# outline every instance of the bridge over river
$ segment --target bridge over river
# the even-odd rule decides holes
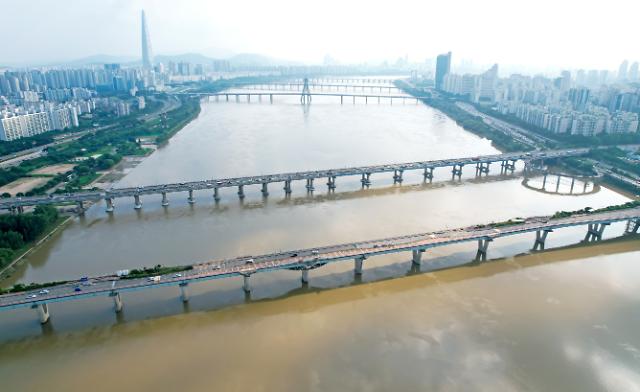
[[[499,238],[535,232],[534,250],[543,249],[548,234],[555,230],[571,226],[588,225],[585,241],[600,241],[607,225],[616,222],[627,221],[625,233],[637,233],[640,226],[640,207],[579,214],[561,218],[545,217],[532,217],[509,222],[475,226],[373,240],[253,256],[246,256],[194,264],[184,271],[156,276],[127,279],[113,275],[85,278],[50,287],[45,290],[0,295],[0,311],[22,307],[32,307],[38,312],[41,323],[49,321],[49,303],[68,301],[97,296],[109,296],[113,298],[116,312],[120,312],[124,306],[120,293],[166,286],[180,286],[182,301],[189,301],[188,285],[193,282],[241,276],[245,279],[243,287],[246,292],[251,292],[250,278],[253,274],[278,270],[301,270],[303,284],[309,283],[309,270],[321,267],[328,263],[346,260],[354,260],[354,271],[356,275],[362,274],[364,262],[370,257],[399,252],[411,252],[413,263],[420,264],[423,252],[430,248],[471,241],[478,241],[476,262],[486,261],[489,243]]]
[[[500,162],[503,170],[515,170],[515,162],[522,160],[528,162],[583,155],[589,152],[589,149],[573,149],[509,153],[472,157],[353,167],[271,174],[241,177],[213,179],[185,182],[110,189],[106,191],[93,191],[63,194],[52,194],[48,196],[19,197],[0,199],[0,209],[7,209],[20,212],[26,206],[76,203],[82,211],[83,202],[105,200],[108,212],[114,212],[114,198],[134,197],[134,208],[142,209],[141,196],[148,195],[162,195],[162,206],[169,206],[168,193],[184,192],[188,193],[187,202],[194,203],[193,191],[212,190],[215,202],[220,200],[219,188],[237,187],[238,198],[245,198],[244,186],[260,185],[263,196],[269,195],[268,185],[272,183],[283,183],[285,194],[291,194],[293,181],[305,181],[305,188],[310,192],[314,191],[314,180],[326,177],[328,190],[333,191],[336,187],[336,177],[361,176],[362,187],[371,185],[373,174],[393,172],[394,183],[402,183],[404,171],[422,170],[425,181],[433,179],[433,173],[436,168],[451,167],[452,178],[461,177],[464,165],[474,165],[477,174],[488,173],[491,164]]]

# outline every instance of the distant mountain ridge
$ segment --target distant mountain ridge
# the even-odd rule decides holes
[[[154,56],[154,63],[185,62],[196,64],[209,64],[214,61],[219,60],[228,60],[234,66],[261,66],[300,65],[303,63],[288,60],[278,59],[266,55],[251,53],[244,53],[218,57],[214,58],[200,53],[193,52],[188,53],[169,55],[161,54]],[[110,63],[119,63],[123,65],[133,66],[141,64],[141,59],[133,56],[123,56],[100,54],[89,56],[69,61],[62,61],[33,65],[31,66],[53,67],[57,66],[74,67],[92,66]],[[7,67],[19,67],[17,65],[8,64]],[[26,65],[20,65],[20,67],[26,67]]]

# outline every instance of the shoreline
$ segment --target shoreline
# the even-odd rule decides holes
[[[198,109],[196,115],[188,121],[184,120],[179,123],[175,130],[168,133],[168,138],[160,143],[156,144],[154,148],[150,148],[149,153],[141,156],[135,155],[123,156],[121,161],[108,170],[102,173],[89,184],[85,185],[88,189],[95,187],[102,189],[108,188],[128,174],[123,171],[126,169],[133,169],[149,157],[158,150],[162,148],[169,142],[171,138],[177,134],[188,125],[199,117],[202,108],[202,104],[198,99]],[[6,266],[0,269],[0,288],[4,288],[8,279],[12,276],[16,269],[24,262],[26,258],[59,231],[60,231],[73,219],[85,213],[76,211],[71,213],[65,218],[61,216],[62,222],[56,225],[50,230],[46,231],[38,240],[33,243],[22,253],[13,260]],[[85,212],[90,208],[97,203],[88,202],[84,210]],[[104,182],[99,181],[110,176],[115,177]]]

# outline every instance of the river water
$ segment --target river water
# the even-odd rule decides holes
[[[412,269],[408,253],[368,259],[362,278],[354,278],[352,262],[336,263],[311,272],[309,286],[301,286],[299,272],[285,271],[253,276],[251,296],[243,294],[240,278],[193,284],[191,302],[182,305],[175,287],[124,294],[125,311],[115,315],[110,300],[104,297],[51,305],[51,322],[41,328],[32,309],[0,312],[0,376],[3,391],[80,390],[219,390],[223,391],[446,390],[640,390],[640,292],[639,241],[611,241],[588,247],[570,247],[584,237],[585,227],[559,230],[550,234],[546,246],[558,249],[531,255],[532,235],[496,239],[489,247],[489,264],[441,270],[471,261],[475,254],[475,244],[464,244],[428,250],[420,270]],[[141,266],[185,264],[205,260],[429,231],[526,216],[622,203],[628,199],[608,189],[576,182],[573,187],[587,193],[569,195],[570,179],[562,178],[558,188],[550,177],[542,193],[540,177],[523,184],[521,169],[504,176],[495,165],[488,177],[476,178],[473,168],[467,167],[461,181],[452,181],[449,169],[436,170],[433,184],[423,184],[421,173],[406,173],[403,185],[393,185],[391,175],[373,175],[373,187],[362,191],[358,178],[338,178],[336,193],[328,193],[323,181],[317,181],[314,195],[307,194],[303,183],[294,183],[292,197],[285,197],[281,184],[271,184],[269,198],[263,198],[258,187],[245,188],[246,198],[241,202],[233,189],[222,190],[219,204],[206,191],[196,193],[196,204],[189,205],[184,194],[170,194],[170,207],[162,208],[158,198],[143,197],[143,210],[133,211],[133,200],[118,200],[115,213],[108,216],[98,204],[33,253],[16,274],[2,284],[59,280]],[[290,171],[480,155],[498,152],[489,142],[462,130],[450,118],[422,104],[339,104],[339,98],[315,98],[311,107],[302,107],[295,98],[277,97],[274,104],[255,102],[204,102],[200,116],[122,179],[119,185],[127,186]],[[606,229],[605,238],[620,236],[625,226],[617,223]]]

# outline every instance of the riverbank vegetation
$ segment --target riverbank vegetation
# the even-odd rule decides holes
[[[114,119],[115,126],[98,131],[87,133],[80,138],[70,142],[49,147],[46,155],[35,159],[23,161],[20,165],[0,170],[0,187],[23,177],[29,177],[32,171],[42,167],[70,162],[78,163],[72,171],[54,176],[46,184],[26,192],[26,196],[39,195],[44,194],[64,182],[64,187],[59,187],[55,192],[71,192],[80,190],[98,177],[97,171],[108,170],[121,161],[122,157],[136,155],[140,156],[148,154],[151,150],[143,148],[140,143],[140,137],[153,137],[159,142],[164,142],[181,129],[198,115],[200,110],[199,99],[184,96],[181,100],[181,106],[157,118],[146,121],[134,116],[128,116],[123,119]]]
[[[33,212],[13,215],[9,214],[0,215],[0,269],[4,268],[12,262],[16,256],[25,251],[34,244],[42,234],[51,230],[55,225],[59,224],[59,217],[58,212],[53,206],[36,206]]]

